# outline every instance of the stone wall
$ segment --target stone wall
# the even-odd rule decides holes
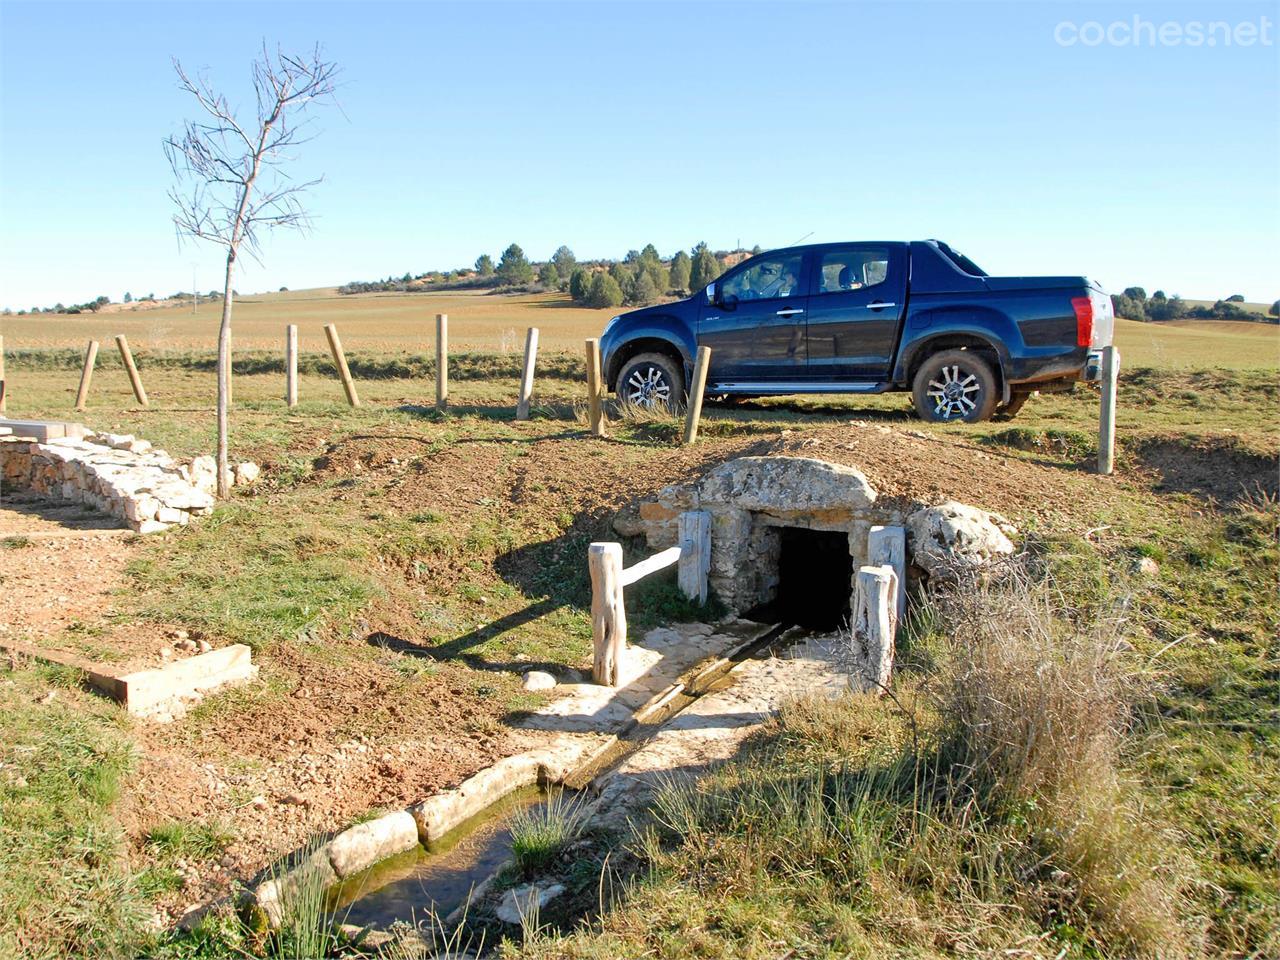
[[[656,498],[618,516],[614,528],[625,537],[643,535],[655,551],[676,545],[676,517],[685,510],[707,510],[711,515],[711,556],[710,583],[719,598],[735,613],[774,598],[779,580],[780,527],[846,532],[854,571],[867,562],[867,537],[872,524],[901,524],[904,520],[898,511],[877,506],[876,494],[860,470],[816,459],[797,457],[744,457],[720,464],[695,483],[665,487]]]
[[[134,531],[146,533],[188,523],[191,517],[210,513],[215,503],[216,469],[213,457],[200,457],[182,464],[146,441],[129,436],[88,433],[83,439],[68,437],[38,441],[21,437],[0,437],[0,473],[5,489],[29,491],[46,497],[76,502],[124,520]],[[236,482],[250,482],[257,477],[258,467],[247,462],[236,467]]]

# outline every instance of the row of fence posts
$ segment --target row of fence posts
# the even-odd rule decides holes
[[[1097,473],[1113,474],[1114,462],[1116,399],[1120,361],[1119,351],[1113,346],[1103,347],[1100,379],[1101,393]],[[586,339],[586,377],[589,429],[592,436],[606,436],[605,402],[607,391],[598,338]],[[702,346],[697,350],[686,410],[683,443],[691,445],[697,438],[711,353],[710,347]],[[516,408],[516,420],[529,420],[539,337],[538,328],[528,328]],[[436,410],[443,412],[448,407],[448,315],[436,315]],[[329,323],[323,327],[348,403],[356,408],[362,405],[335,324]],[[291,324],[285,329],[286,405],[292,408],[298,404],[298,327]],[[117,335],[115,341],[134,394],[140,406],[147,407],[150,403],[125,335]],[[74,409],[84,411],[99,348],[98,340],[88,341]],[[0,414],[7,412],[4,340],[0,335]],[[226,385],[228,401],[231,395],[231,379],[229,370]]]

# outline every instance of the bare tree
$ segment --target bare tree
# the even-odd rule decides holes
[[[227,447],[230,368],[230,337],[235,263],[241,248],[259,261],[259,230],[281,227],[305,228],[309,221],[299,196],[319,180],[295,183],[284,172],[294,149],[307,141],[305,115],[311,105],[333,96],[337,66],[321,58],[319,46],[306,56],[272,55],[264,45],[260,58],[253,63],[252,80],[256,95],[256,114],[252,123],[239,121],[225,96],[214,91],[205,77],[192,78],[175,58],[173,62],[182,89],[191,94],[204,114],[200,120],[186,122],[181,136],[167,138],[163,144],[177,181],[169,195],[178,208],[173,220],[180,240],[185,236],[213,242],[226,247],[226,266],[218,344],[217,443],[217,496],[228,497],[230,482]]]

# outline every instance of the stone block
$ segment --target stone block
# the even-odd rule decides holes
[[[387,858],[412,849],[419,844],[418,828],[413,815],[406,811],[400,811],[352,827],[336,836],[328,845],[331,866],[339,878],[349,877]]]

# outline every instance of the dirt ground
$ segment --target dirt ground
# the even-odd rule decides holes
[[[285,645],[273,649],[258,681],[192,722],[136,726],[140,762],[125,801],[124,821],[139,842],[151,826],[171,820],[219,821],[235,836],[219,863],[187,877],[185,887],[165,904],[172,916],[220,895],[267,864],[272,853],[298,845],[310,834],[341,828],[371,809],[402,807],[458,782],[498,758],[524,749],[524,735],[457,673],[417,676],[411,685],[389,667],[400,655],[393,649],[369,659],[370,639],[382,635],[427,653],[411,590],[375,600],[351,637],[332,638],[332,657],[307,655]],[[372,433],[332,442],[315,462],[308,483],[328,486],[335,501],[358,499],[392,515],[434,513],[458,529],[481,507],[528,535],[556,538],[570,524],[597,530],[616,510],[671,483],[688,480],[731,456],[781,454],[815,457],[861,469],[881,496],[908,501],[958,500],[1003,513],[1021,527],[1082,534],[1116,487],[1230,496],[1244,483],[1274,484],[1274,463],[1232,460],[1229,485],[1212,457],[1196,458],[1162,447],[1115,478],[1097,477],[1082,463],[1037,459],[969,439],[856,421],[836,426],[743,437],[711,438],[691,448],[586,440],[580,435],[546,435],[544,426],[516,425],[517,439],[463,440],[436,450],[424,436]],[[164,624],[129,622],[115,615],[138,539],[71,512],[11,503],[0,508],[0,536],[27,542],[3,550],[1,636],[124,666],[156,662],[173,640]],[[434,591],[446,590],[475,571],[475,554],[445,554],[432,558],[426,577]],[[501,682],[518,685],[518,663]],[[264,688],[283,696],[258,696]]]

